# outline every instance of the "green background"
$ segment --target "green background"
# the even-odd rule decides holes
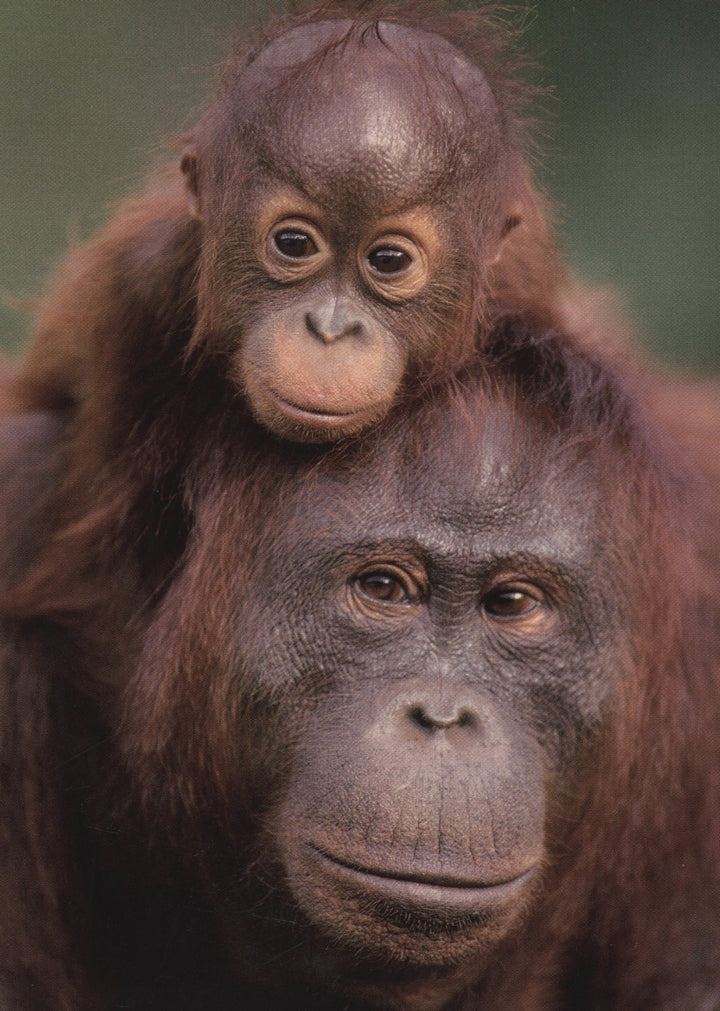
[[[720,152],[720,17],[716,0],[540,0],[532,9],[509,3],[525,23],[524,47],[540,63],[539,81],[553,90],[543,101],[545,164],[541,179],[557,205],[561,239],[571,264],[585,277],[618,289],[645,342],[668,360],[693,369],[715,369],[720,362],[718,323]],[[89,234],[106,216],[112,203],[131,190],[163,153],[162,139],[191,124],[231,32],[267,8],[256,2],[141,0],[0,0],[0,295],[22,297],[35,295],[71,239]],[[0,308],[0,348],[18,349],[28,328],[28,316],[16,308]]]

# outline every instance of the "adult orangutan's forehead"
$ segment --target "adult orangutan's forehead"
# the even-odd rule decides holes
[[[434,188],[471,165],[474,172],[486,162],[491,169],[502,151],[501,126],[493,97],[482,73],[441,37],[398,25],[380,23],[376,30],[352,31],[350,21],[322,23],[292,30],[264,49],[237,81],[240,117],[258,155],[278,172],[306,190],[313,185],[351,199],[354,193],[377,189],[386,198],[401,202],[405,193],[414,200],[431,197]]]

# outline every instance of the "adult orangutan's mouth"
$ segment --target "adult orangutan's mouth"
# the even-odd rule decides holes
[[[481,915],[491,911],[494,906],[526,887],[536,872],[537,865],[533,865],[508,878],[488,880],[462,873],[454,873],[439,869],[391,869],[382,867],[364,866],[329,853],[309,843],[313,862],[319,865],[321,872],[334,878],[338,885],[361,891],[370,896],[432,915],[453,918],[474,913]]]

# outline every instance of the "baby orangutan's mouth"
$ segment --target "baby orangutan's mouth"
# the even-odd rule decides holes
[[[297,403],[286,399],[274,391],[266,388],[266,394],[273,402],[277,411],[290,423],[300,426],[306,426],[332,434],[337,430],[342,434],[351,434],[362,429],[387,410],[387,401],[372,403],[359,408],[348,410],[335,410]]]

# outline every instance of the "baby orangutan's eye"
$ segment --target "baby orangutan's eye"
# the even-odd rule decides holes
[[[273,240],[275,247],[283,256],[293,259],[305,259],[318,252],[317,246],[311,236],[301,230],[286,229],[278,232],[274,235]]]
[[[368,257],[368,261],[373,271],[379,274],[388,275],[402,273],[410,267],[413,261],[410,255],[405,250],[389,247],[381,247],[373,250]]]
[[[425,244],[418,238],[412,238],[408,235],[391,233],[378,236],[365,248],[359,248],[359,265],[361,274],[370,287],[380,298],[395,302],[403,302],[416,296],[431,279],[431,263],[426,247],[435,249],[434,233],[428,226]]]

